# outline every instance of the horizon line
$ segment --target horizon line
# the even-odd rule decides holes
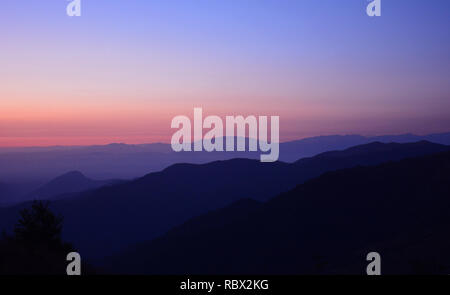
[[[41,145],[19,146],[0,146],[0,149],[21,149],[28,148],[26,149],[37,148],[54,148],[89,147],[93,147],[115,145],[139,146],[142,145],[171,145],[170,141],[166,143],[166,142],[157,141],[155,142],[129,143],[123,142],[111,142],[102,144],[98,144],[62,145],[57,144],[55,145]],[[446,132],[427,133],[422,135],[409,132],[405,133],[386,134],[378,135],[363,135],[354,133],[350,134],[331,134],[311,136],[302,137],[295,139],[278,142],[281,143],[285,143],[298,141],[315,138],[323,137],[342,136],[340,137],[353,136],[357,136],[367,138],[375,137],[392,136],[428,136],[450,134],[450,130]],[[250,137],[245,137],[245,139],[250,139]],[[224,135],[223,138],[227,138]],[[194,142],[190,142],[191,144]],[[237,136],[234,137],[237,138]]]

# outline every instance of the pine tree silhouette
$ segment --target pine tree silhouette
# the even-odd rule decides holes
[[[63,219],[62,216],[55,216],[48,208],[49,202],[35,201],[32,205],[31,209],[23,209],[20,213],[21,217],[16,225],[14,229],[16,240],[29,244],[46,243],[50,245],[57,245],[61,243],[61,237],[62,223]]]
[[[66,256],[69,252],[74,251],[71,245],[62,241],[61,236],[63,218],[50,211],[48,202],[39,201],[35,201],[29,209],[23,209],[20,213],[20,218],[14,229],[14,235],[10,236],[4,233],[0,243],[0,274],[65,274],[66,263]]]

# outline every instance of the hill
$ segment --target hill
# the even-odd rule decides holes
[[[27,199],[45,200],[49,200],[57,197],[61,198],[63,194],[66,195],[89,190],[101,187],[101,186],[110,185],[121,182],[122,181],[116,180],[104,180],[106,181],[93,180],[86,177],[79,171],[71,171],[56,178],[45,184],[34,191],[27,196]]]
[[[191,164],[176,164],[160,172],[152,173],[130,182],[103,187],[74,195],[70,198],[53,201],[50,206],[53,211],[64,216],[63,238],[72,243],[86,257],[100,257],[109,255],[131,244],[155,238],[191,218],[228,205],[241,199],[250,198],[260,201],[265,201],[325,172],[362,165],[374,165],[384,162],[449,150],[450,147],[424,142],[405,144],[388,144],[374,143],[337,152],[323,154],[291,164],[279,162],[271,163],[262,163],[256,160],[242,159],[219,161],[201,165]],[[25,204],[0,210],[0,228],[10,229],[17,219],[18,210],[30,204]]]
[[[382,256],[382,274],[449,274],[450,262],[448,229],[450,225],[450,152],[433,155],[387,163],[373,167],[358,167],[331,172],[309,181],[288,192],[282,194],[263,205],[253,204],[243,211],[236,205],[191,220],[157,239],[131,247],[126,251],[104,261],[106,267],[116,273],[166,274],[364,274],[367,263],[364,256],[374,250]]]

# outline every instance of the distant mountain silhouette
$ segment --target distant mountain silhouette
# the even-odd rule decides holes
[[[437,154],[382,164],[378,166],[351,168],[327,173],[303,184],[288,192],[284,193],[264,204],[246,202],[243,211],[239,203],[191,220],[153,241],[139,244],[118,255],[106,259],[103,266],[113,272],[121,273],[158,274],[333,274],[338,273],[365,274],[367,253],[375,251],[381,254],[382,274],[448,274],[450,270],[450,237],[447,232],[450,227],[450,152]]]
[[[446,145],[450,145],[450,131],[449,133],[429,134],[431,135],[420,136],[412,134],[391,135],[368,137],[357,135],[336,135],[312,137],[294,141],[287,142],[280,145],[280,161],[292,162],[305,157],[310,157],[327,151],[336,150],[342,150],[354,146],[367,144],[372,142],[391,143],[409,143],[421,141],[426,141]]]
[[[81,172],[77,171],[71,171],[52,180],[48,183],[42,186],[33,192],[29,194],[28,199],[45,200],[50,200],[56,198],[60,198],[67,197],[74,193],[85,191],[101,187],[102,186],[115,184],[122,182],[119,180],[106,180],[102,181],[90,179],[84,176]]]
[[[410,134],[394,135],[385,135],[381,136],[371,137],[371,140],[383,142],[390,142],[403,143],[414,142],[423,140],[446,145],[450,145],[450,132],[445,133],[437,133],[419,136],[419,135]]]
[[[251,198],[260,201],[265,201],[304,182],[325,172],[362,165],[375,165],[383,162],[447,151],[450,147],[426,142],[406,144],[388,144],[374,143],[339,152],[326,153],[308,159],[304,159],[291,164],[279,162],[271,163],[262,163],[258,160],[238,159],[219,161],[201,165],[191,164],[176,164],[160,172],[149,174],[141,178],[126,183],[104,187],[79,194],[68,199],[54,201],[50,206],[53,212],[62,214],[65,219],[63,238],[70,242],[87,257],[102,257],[117,251],[130,244],[154,238],[191,218],[228,205],[240,199]],[[17,213],[25,204],[18,206],[0,210],[0,228],[9,228],[17,218]]]
[[[16,148],[0,148],[0,179],[5,182],[27,182],[31,180],[42,183],[46,183],[56,176],[72,170],[80,171],[96,179],[133,179],[151,172],[159,171],[177,163],[203,164],[219,160],[228,160],[234,158],[242,158],[259,159],[260,152],[184,152],[176,153],[172,151],[170,144],[157,143],[151,144],[130,145],[121,143],[116,143],[107,145],[87,146],[63,146]],[[372,137],[366,137],[358,135],[341,135],[321,136],[286,142],[280,144],[280,161],[287,162],[292,162],[305,157],[311,157],[326,151],[347,149],[352,146],[365,144],[376,141],[387,143],[391,142],[404,143],[425,140],[440,144],[450,145],[450,133],[442,133],[423,136],[418,136],[410,134]]]

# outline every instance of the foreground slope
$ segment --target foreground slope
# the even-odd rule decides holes
[[[365,273],[367,252],[375,251],[381,253],[383,273],[410,274],[448,273],[450,269],[450,237],[447,232],[450,225],[450,152],[387,163],[373,167],[359,167],[327,173],[273,199],[265,204],[251,204],[243,211],[240,206],[232,206],[192,220],[153,241],[132,247],[122,254],[109,258],[104,264],[111,272],[155,274],[209,274],[214,273],[237,274],[268,274]]]

